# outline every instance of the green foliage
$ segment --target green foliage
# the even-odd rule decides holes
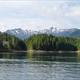
[[[71,51],[72,50],[73,51],[80,50],[80,39],[78,38],[74,39],[76,38],[62,37],[56,37],[51,35],[43,34],[34,35],[27,39],[28,40],[23,41],[13,36],[11,36],[5,33],[0,33],[0,51],[16,50],[39,50],[54,51],[60,51],[58,50],[69,51],[67,50]]]
[[[19,40],[18,41],[15,46],[15,49],[20,50],[26,50],[26,45],[23,41]]]
[[[4,51],[15,50],[26,50],[26,46],[24,42],[25,41],[22,41],[19,39],[13,36],[9,35],[5,33],[0,33],[0,51]]]
[[[54,51],[61,50],[67,50],[65,51],[72,50],[76,50],[80,48],[80,38],[79,40],[77,39],[65,37],[56,37],[51,35],[43,34],[37,34],[39,35],[34,35],[27,40],[26,41],[27,49],[30,50],[32,49],[37,50],[44,50],[49,51],[50,50]]]

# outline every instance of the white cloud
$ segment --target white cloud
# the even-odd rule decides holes
[[[79,2],[70,0],[71,1],[67,0],[23,0],[25,1],[19,0],[13,0],[15,1],[11,0],[12,1],[6,0],[8,1],[0,1],[0,24],[4,25],[7,27],[2,29],[2,28],[0,29],[4,30],[9,29],[17,27],[30,29],[36,29],[47,28],[53,25],[53,26],[58,27],[62,28],[61,27],[65,28],[66,27],[68,28],[74,26],[79,26],[80,22],[79,23],[80,19],[79,20],[80,16],[79,18],[80,14],[80,6]]]
[[[68,16],[79,17],[80,15],[80,6],[76,6],[72,7],[68,13],[65,15]]]

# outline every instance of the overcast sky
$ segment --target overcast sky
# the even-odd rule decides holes
[[[0,0],[0,30],[4,31],[8,29],[18,28],[35,30],[39,30],[51,27],[51,26],[61,28],[80,28],[80,0]]]

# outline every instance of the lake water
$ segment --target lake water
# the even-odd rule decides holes
[[[45,55],[46,56],[39,55],[35,57],[34,55],[33,57],[30,55],[28,55],[24,54],[26,55],[19,54],[16,56],[15,57],[15,53],[9,53],[11,54],[6,53],[2,53],[0,57],[1,57],[0,62],[0,80],[80,80],[80,67],[79,58],[72,56],[74,57],[62,56],[56,56],[56,57],[48,55],[49,56]]]

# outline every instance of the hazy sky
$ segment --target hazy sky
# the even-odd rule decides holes
[[[3,30],[4,31],[8,29],[18,28],[27,29],[38,30],[51,27],[51,26],[61,28],[80,28],[80,0],[0,0],[0,30]]]

